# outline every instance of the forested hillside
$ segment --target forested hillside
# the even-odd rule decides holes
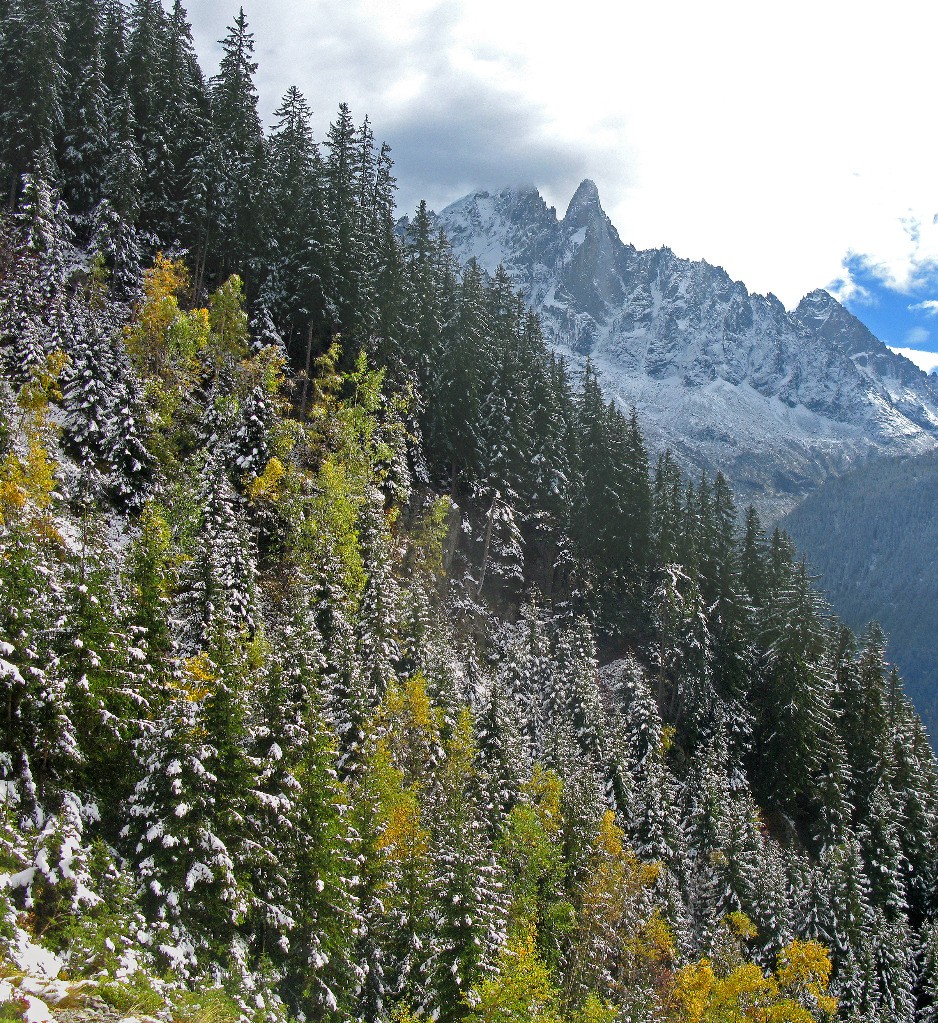
[[[821,577],[821,584],[839,613],[855,628],[877,619],[887,634],[889,655],[900,667],[908,690],[934,738],[938,724],[938,548],[938,458],[933,453],[917,457],[874,461],[841,478],[830,480],[783,521]]]
[[[2,171],[9,204],[0,235],[0,683],[4,709],[0,762],[0,997],[6,1017],[38,1020],[92,999],[97,1012],[178,1020],[557,1021],[932,1021],[938,1018],[938,926],[935,921],[938,778],[928,741],[874,630],[858,639],[831,616],[785,534],[739,514],[723,477],[687,480],[667,455],[650,466],[639,422],[606,403],[591,368],[574,377],[552,356],[506,274],[459,267],[421,205],[402,240],[395,237],[391,154],[342,106],[325,139],[313,140],[306,100],[290,89],[267,135],[258,120],[251,37],[242,12],[226,36],[218,75],[203,78],[179,1],[167,14],[156,0],[0,0]]]

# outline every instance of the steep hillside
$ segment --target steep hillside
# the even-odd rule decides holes
[[[938,453],[929,453],[918,457],[880,460],[866,464],[841,478],[829,480],[782,521],[821,578],[820,582],[838,613],[854,628],[861,629],[871,620],[880,621],[888,637],[888,655],[897,664],[934,740],[938,732],[938,516]]]
[[[654,448],[671,448],[687,468],[724,471],[742,498],[754,501],[768,515],[788,510],[831,473],[842,471],[858,458],[871,453],[917,453],[938,444],[938,383],[892,352],[826,292],[815,291],[791,313],[773,296],[754,295],[718,267],[679,258],[667,248],[642,252],[623,242],[601,206],[596,186],[588,179],[579,186],[562,220],[533,187],[476,193],[451,205],[437,218],[461,260],[475,259],[490,273],[503,263],[542,320],[547,335],[560,351],[581,361],[587,355],[600,372],[607,391],[625,407],[636,407]]]
[[[573,377],[506,275],[460,265],[420,204],[413,223],[396,235],[390,155],[344,105],[318,145],[303,95],[290,88],[268,135],[258,115],[252,36],[242,9],[224,38],[218,74],[208,80],[196,63],[183,4],[3,1],[0,23],[0,169],[10,208],[0,219],[0,1018],[17,1023],[289,1023],[724,1023],[755,1018],[795,1023],[933,1023],[938,1005],[938,764],[876,631],[858,639],[834,619],[786,534],[747,512],[743,526],[727,479],[684,475],[670,456],[651,463],[638,419],[606,399],[593,369]],[[568,217],[579,251],[622,252],[587,187]],[[600,319],[625,278],[597,260],[578,280]],[[766,377],[773,402],[808,400],[780,366]],[[896,411],[900,428],[929,442],[929,430]],[[909,384],[909,414],[928,405]],[[761,399],[751,366],[739,380]]]

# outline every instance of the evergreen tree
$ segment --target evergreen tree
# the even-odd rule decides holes
[[[908,867],[904,857],[901,839],[902,819],[896,799],[886,783],[881,783],[874,793],[860,836],[866,862],[874,904],[883,910],[887,920],[894,920],[908,910],[904,881],[908,874]]]
[[[252,915],[260,953],[278,962],[288,1002],[294,1011],[327,1016],[351,1004],[351,997],[361,978],[361,968],[354,963],[352,934],[359,923],[355,893],[349,882],[356,868],[353,840],[346,805],[348,796],[336,777],[334,743],[318,705],[317,687],[322,667],[320,644],[311,608],[300,592],[285,609],[270,649],[278,651],[267,663],[248,740],[257,774],[247,819],[251,835]]]
[[[75,780],[75,790],[94,795],[101,815],[113,821],[119,817],[121,800],[128,794],[133,765],[131,745],[149,714],[151,681],[144,670],[145,656],[136,645],[123,590],[98,536],[104,530],[89,501],[85,500],[80,517],[77,550],[63,567],[58,615],[53,619],[51,632],[55,651],[55,667],[64,679],[70,717],[83,742],[82,772]]]
[[[360,514],[359,533],[363,550],[363,565],[366,577],[358,608],[356,654],[369,707],[374,707],[382,700],[388,684],[395,678],[395,669],[400,660],[400,649],[396,632],[400,614],[400,591],[392,572],[390,537],[385,519],[384,495],[375,487],[366,496]]]
[[[849,1020],[851,1011],[861,1015],[866,1012],[874,1019],[879,995],[878,981],[873,968],[871,945],[872,908],[869,884],[862,862],[859,845],[854,836],[848,835],[843,845],[823,851],[820,862],[822,886],[818,899],[818,936],[831,950],[835,964],[832,988]]]
[[[916,1015],[916,1001],[914,993],[915,959],[912,938],[906,922],[901,918],[889,923],[881,913],[877,912],[873,921],[875,965],[879,986],[880,998],[879,1015],[882,1020],[891,1023],[913,1023]]]
[[[436,811],[429,886],[433,899],[433,927],[426,967],[429,1010],[442,1019],[458,1019],[462,1016],[462,993],[491,969],[505,937],[506,900],[502,877],[489,842],[475,767],[476,752],[469,714],[464,713],[447,745]]]
[[[129,94],[125,91],[115,102],[110,129],[111,145],[103,166],[102,197],[93,213],[92,240],[95,250],[103,256],[116,294],[123,299],[134,295],[139,287],[141,272],[141,241],[136,225],[141,208],[144,171],[136,145],[136,124]]]
[[[212,147],[212,132],[208,89],[195,54],[190,25],[181,0],[175,0],[166,27],[165,77],[163,85],[166,103],[167,178],[161,185],[168,202],[158,229],[159,236],[168,242],[176,241],[184,245],[192,255],[197,287],[201,285],[208,238],[208,207],[212,186],[212,162],[216,157]]]
[[[197,976],[199,968],[222,952],[248,910],[248,896],[243,883],[241,849],[228,840],[243,825],[246,790],[250,783],[248,763],[238,752],[240,716],[235,710],[238,702],[229,680],[214,677],[214,664],[194,662],[172,690],[163,713],[140,745],[139,756],[143,775],[127,805],[127,822],[122,833],[134,860],[141,883],[141,901],[150,922],[162,938],[159,947],[171,967],[184,976]]]
[[[218,458],[209,457],[202,472],[199,490],[199,527],[193,559],[184,569],[179,604],[183,618],[182,649],[187,653],[196,654],[214,642],[218,630],[235,637],[249,637],[257,623],[255,609],[255,568],[252,550],[242,524],[235,511],[236,497]]]
[[[72,302],[69,306],[69,363],[63,394],[66,435],[78,461],[92,468],[103,461],[107,452],[107,439],[112,433],[111,423],[113,391],[117,385],[115,352],[109,334],[114,328],[104,320],[101,309],[91,304]]]
[[[68,351],[70,332],[68,283],[76,256],[64,209],[56,194],[41,178],[27,175],[15,224],[11,267],[0,284],[0,339],[7,374],[16,385],[27,385],[46,372],[49,359],[57,360]],[[58,373],[65,367],[63,363],[58,366]]]
[[[156,687],[164,686],[172,674],[174,645],[173,624],[171,617],[171,594],[175,580],[175,573],[172,561],[172,536],[165,512],[155,503],[150,502],[143,509],[139,519],[139,532],[131,547],[125,567],[126,581],[132,606],[132,625],[146,654],[146,662],[152,670]]]
[[[0,28],[0,55],[5,72],[0,92],[0,163],[3,170],[3,182],[9,210],[15,209],[19,202],[24,174],[33,174],[50,184],[57,181],[56,141],[63,124],[63,91],[66,87],[63,51],[65,35],[61,0],[11,0]]]
[[[832,741],[831,674],[826,652],[824,610],[817,595],[811,588],[805,567],[792,565],[789,541],[776,532],[770,553],[770,582],[772,598],[764,618],[762,643],[766,653],[761,675],[767,691],[763,701],[757,741],[767,743],[773,754],[762,762],[766,767],[757,777],[757,792],[771,794],[770,798],[803,813],[813,799],[817,773]]]
[[[100,0],[101,34],[101,55],[105,88],[112,99],[120,96],[126,91],[127,81],[127,18],[123,0]]]
[[[63,86],[62,93],[63,119],[61,140],[58,145],[63,195],[71,213],[80,227],[80,233],[87,235],[92,213],[102,199],[104,174],[111,146],[108,110],[113,98],[107,92],[102,44],[102,10],[97,0],[86,2],[67,0],[64,6]]]
[[[126,86],[133,109],[133,118],[137,133],[137,144],[143,176],[143,186],[140,193],[140,213],[139,228],[148,235],[159,239],[164,216],[169,206],[166,186],[171,170],[168,111],[177,98],[168,95],[166,87],[167,37],[167,18],[160,0],[133,0],[129,10],[126,62]]]
[[[487,801],[491,834],[497,834],[520,793],[527,766],[527,751],[522,731],[521,715],[502,677],[496,676],[490,683],[478,709],[476,725],[476,735],[479,752],[481,781],[487,792]]]
[[[938,1017],[938,925],[931,921],[924,929],[920,942],[921,950],[919,962],[919,989],[921,993],[921,1003],[916,1019],[918,1023],[933,1023]]]
[[[618,740],[615,755],[615,800],[628,823],[632,847],[643,857],[661,862],[673,869],[680,868],[683,849],[682,827],[679,815],[680,797],[678,785],[667,763],[668,746],[673,740],[673,730],[665,730],[654,694],[639,666],[633,662],[626,662],[617,673],[613,690],[616,702],[623,710],[610,722],[610,731]]]
[[[107,482],[109,492],[118,506],[130,510],[139,511],[150,496],[155,473],[154,457],[148,445],[149,433],[144,397],[141,386],[129,364],[129,360],[124,359],[113,399],[110,432],[106,439],[106,460],[110,470]]]
[[[218,269],[224,277],[237,270],[246,271],[255,264],[260,245],[261,227],[259,220],[261,184],[265,169],[263,132],[257,110],[258,100],[254,82],[257,65],[253,59],[254,41],[242,8],[221,44],[223,51],[218,73],[210,82],[212,127],[217,150],[214,206],[217,234],[213,249],[217,256]]]
[[[270,226],[270,250],[267,260],[267,275],[263,287],[264,300],[284,327],[287,336],[312,344],[313,333],[319,336],[327,329],[324,320],[324,250],[326,230],[323,220],[323,164],[312,136],[310,107],[298,89],[290,87],[275,114],[276,121],[267,142],[267,164],[266,201]]]
[[[437,395],[441,410],[428,434],[436,455],[446,468],[452,492],[457,493],[461,475],[474,476],[478,463],[479,431],[482,403],[477,365],[484,360],[486,349],[486,331],[483,284],[480,268],[471,260],[464,272],[458,288],[454,317],[449,324],[450,336],[445,345],[445,354],[439,374],[439,387]]]

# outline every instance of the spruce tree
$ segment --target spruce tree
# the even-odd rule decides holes
[[[63,52],[65,33],[61,0],[11,0],[0,30],[0,56],[4,72],[0,94],[0,164],[8,209],[15,209],[19,202],[24,174],[33,174],[50,184],[57,183],[56,142],[63,125],[63,91],[66,86]]]
[[[250,780],[247,761],[237,755],[239,716],[221,712],[237,706],[230,680],[216,677],[215,665],[197,661],[175,684],[161,716],[141,742],[138,753],[142,776],[128,802],[123,836],[141,882],[140,899],[149,921],[160,937],[159,948],[169,965],[183,977],[198,976],[201,968],[219,957],[234,936],[234,929],[245,917],[249,904],[243,877],[242,847],[229,841],[232,834],[245,842],[243,813]]]
[[[201,284],[208,229],[208,205],[212,187],[212,164],[217,157],[213,150],[208,88],[197,60],[187,15],[181,0],[174,0],[166,27],[165,76],[163,85],[166,107],[166,134],[168,161],[162,189],[168,200],[157,234],[167,242],[178,242],[185,246],[191,254],[197,286]]]
[[[325,227],[323,221],[323,164],[311,130],[311,111],[305,99],[296,87],[290,87],[274,115],[276,120],[267,141],[268,172],[265,197],[270,227],[266,277],[262,289],[263,299],[283,326],[287,337],[311,344],[314,332],[318,337],[326,328],[324,321]]]
[[[210,82],[212,126],[216,149],[216,170],[213,213],[217,224],[217,235],[213,246],[218,271],[223,276],[252,269],[258,259],[262,226],[259,220],[261,185],[265,168],[263,132],[257,109],[258,99],[254,81],[257,65],[253,59],[254,40],[242,7],[221,44],[223,51],[218,73]]]
[[[103,168],[102,197],[92,214],[92,245],[104,259],[114,291],[119,298],[130,298],[139,290],[141,275],[141,239],[136,226],[143,200],[142,192],[144,172],[136,142],[136,126],[130,95],[125,91],[114,99],[111,115],[111,145]]]
[[[236,510],[237,498],[226,476],[220,458],[210,456],[202,470],[199,488],[199,528],[193,558],[183,571],[179,608],[183,618],[181,647],[185,653],[196,654],[213,643],[220,628],[226,643],[238,636],[249,637],[257,623],[255,607],[256,598],[254,557],[250,544]]]
[[[498,952],[505,939],[506,897],[502,874],[497,865],[485,824],[484,805],[475,766],[476,754],[470,716],[464,712],[447,746],[441,773],[441,790],[436,798],[434,834],[429,882],[433,903],[433,929],[425,965],[428,1002],[426,1008],[441,1019],[460,1019],[462,994],[493,967]]]
[[[167,18],[160,0],[134,0],[129,9],[126,67],[126,85],[133,108],[133,117],[137,135],[137,144],[143,175],[139,226],[144,233],[160,239],[163,219],[169,206],[166,186],[171,170],[169,139],[168,110],[177,97],[168,96],[166,88],[167,36]]]
[[[102,10],[97,0],[86,2],[67,1],[64,5],[65,27],[65,44],[63,50],[64,79],[62,96],[63,116],[62,134],[58,146],[63,195],[82,235],[87,237],[93,212],[103,197],[103,178],[112,142],[107,113],[114,99],[107,92],[102,45]]]
[[[918,974],[918,984],[921,1002],[916,1019],[918,1023],[934,1023],[938,1018],[938,923],[929,922],[923,929],[920,939],[920,950]]]

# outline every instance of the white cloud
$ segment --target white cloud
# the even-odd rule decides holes
[[[926,373],[934,373],[938,368],[938,353],[923,351],[916,349],[896,347],[890,346],[891,350],[896,353],[905,357],[911,361]]]
[[[922,348],[928,344],[931,336],[930,331],[922,327],[916,326],[911,328],[906,332],[905,339],[906,345],[912,348]]]
[[[932,316],[938,315],[938,300],[927,300],[914,304],[908,307],[910,311],[921,311]]]
[[[855,305],[875,305],[878,298],[868,289],[857,282],[849,267],[844,264],[840,277],[828,284],[826,290],[839,301],[844,304],[851,303]]]
[[[668,245],[681,255],[717,262],[756,291],[774,291],[790,306],[810,289],[843,279],[848,252],[893,288],[908,290],[938,265],[938,134],[929,131],[938,5],[898,0],[872,18],[841,1],[792,0],[784,8],[742,0],[609,5],[603,0],[582,0],[556,17],[534,0],[406,0],[393,4],[363,0],[244,0],[257,35],[264,107],[269,113],[286,86],[296,81],[325,123],[342,99],[349,101],[357,118],[369,112],[379,137],[389,139],[398,163],[402,205],[412,205],[418,187],[437,207],[471,187],[531,180],[561,209],[582,176],[592,176],[623,238],[642,247]],[[189,0],[200,48],[207,55],[223,32],[217,0]],[[428,177],[412,186],[422,165],[439,177]]]

